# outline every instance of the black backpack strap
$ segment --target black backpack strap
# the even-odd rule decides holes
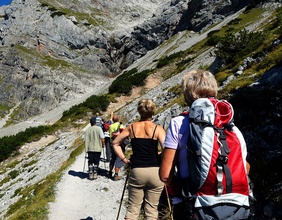
[[[230,152],[228,145],[226,141],[226,137],[223,129],[214,129],[217,131],[218,137],[219,138],[218,141],[220,145],[219,153],[219,157],[217,159],[217,166],[218,170],[217,174],[218,186],[218,194],[221,195],[223,191],[222,178],[223,180],[223,173],[225,173],[226,179],[226,193],[231,193],[232,191],[232,178],[230,170],[227,164],[228,160],[228,155]]]
[[[202,120],[198,119],[189,118],[189,120],[192,124],[192,122],[195,123],[199,125],[201,129],[204,129],[206,127],[214,127],[210,122],[206,120]]]

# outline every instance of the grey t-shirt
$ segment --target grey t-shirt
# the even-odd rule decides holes
[[[104,138],[104,134],[102,128],[94,125],[94,126],[89,127],[85,132],[85,137],[84,135],[85,141],[85,147],[87,152],[101,152],[102,150],[102,139]]]

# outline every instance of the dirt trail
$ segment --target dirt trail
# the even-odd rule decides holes
[[[50,206],[48,220],[55,220],[61,219],[74,220],[83,219],[92,220],[111,220],[116,219],[119,212],[119,219],[124,219],[126,209],[125,204],[127,197],[127,190],[123,193],[126,176],[124,173],[124,169],[122,169],[120,175],[122,175],[123,179],[119,181],[113,181],[107,177],[107,172],[109,169],[109,163],[103,163],[104,151],[102,153],[102,160],[99,165],[100,171],[98,177],[98,179],[91,181],[87,179],[87,161],[85,161],[85,153],[83,153],[76,158],[75,163],[65,170],[62,178],[57,186],[55,202],[49,204]],[[129,96],[119,96],[116,103],[111,103],[107,110],[103,115],[110,115],[110,113],[115,111],[126,104],[126,102],[130,101],[139,97],[147,90],[153,88],[161,82],[161,77],[157,74],[149,76],[144,87],[134,88],[132,92]],[[119,208],[122,196],[123,194],[123,202],[121,206],[120,213]],[[85,169],[83,173],[84,166],[84,161],[85,163]]]
[[[98,179],[94,180],[88,180],[86,171],[87,167],[87,160],[85,166],[85,172],[83,172],[84,158],[85,154],[83,153],[77,157],[75,163],[65,170],[62,178],[57,187],[57,193],[55,202],[49,204],[50,206],[48,219],[51,220],[104,220],[112,220],[117,218],[124,185],[126,176],[123,176],[123,179],[119,181],[114,181],[108,178],[107,177],[106,173],[109,163],[100,162],[99,167],[100,169]],[[124,219],[126,208],[123,201],[119,215],[119,219]],[[125,191],[123,199],[127,201],[127,192]]]

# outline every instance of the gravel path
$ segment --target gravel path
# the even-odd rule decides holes
[[[88,180],[88,176],[86,172],[87,168],[87,160],[85,166],[85,172],[83,172],[84,158],[85,154],[83,153],[77,157],[76,162],[66,170],[61,180],[57,186],[57,193],[55,202],[50,204],[50,209],[49,220],[57,220],[61,219],[70,220],[113,220],[117,218],[119,208],[125,182],[126,177],[124,174],[122,180],[118,181],[114,181],[106,177],[106,173],[109,163],[100,162],[99,167],[100,168],[98,178],[95,180]],[[119,219],[124,219],[125,213],[125,202],[127,199],[127,190],[125,190],[123,201],[119,215]],[[120,173],[124,173],[123,169]]]

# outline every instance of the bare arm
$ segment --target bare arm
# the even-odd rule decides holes
[[[247,161],[246,164],[247,173],[249,176],[250,169],[250,165]]]
[[[159,127],[158,131],[159,129],[158,134],[158,140],[160,143],[163,149],[163,147],[166,134],[165,130],[160,126]]]
[[[114,140],[112,144],[113,146],[113,148],[118,157],[125,163],[131,162],[127,159],[126,159],[121,147],[121,145],[123,142],[130,134],[129,126],[121,132]]]
[[[111,112],[110,121],[113,122],[113,112]]]
[[[175,149],[165,148],[163,149],[162,156],[161,165],[159,171],[159,175],[162,182],[169,186],[173,178],[174,172],[175,163],[176,151]]]

